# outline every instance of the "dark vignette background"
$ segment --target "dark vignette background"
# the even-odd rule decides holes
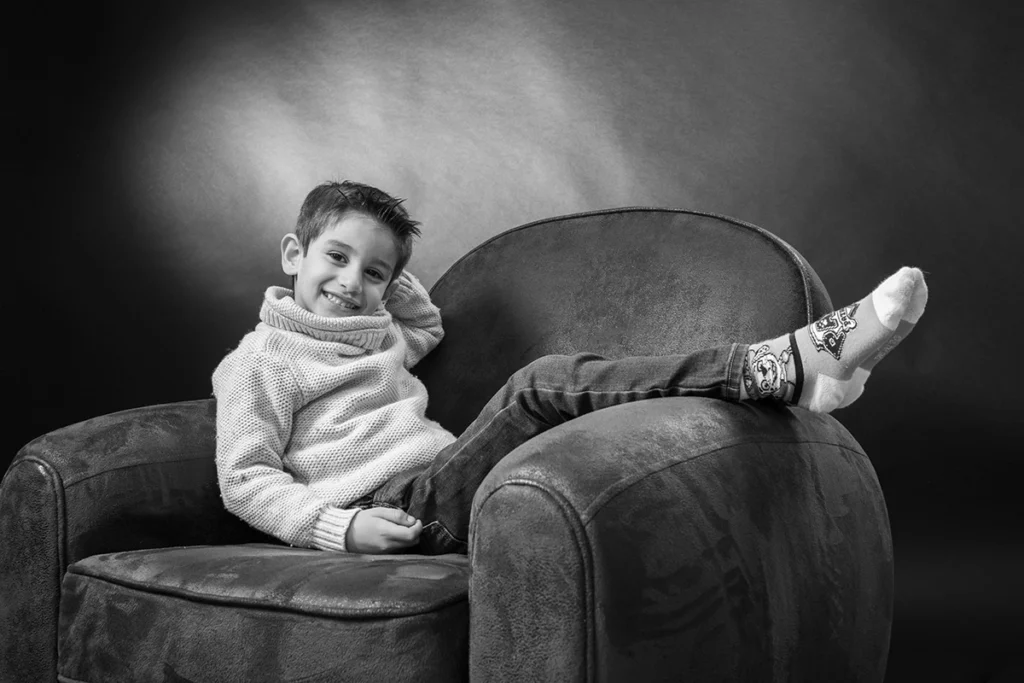
[[[558,1],[375,2],[41,4],[8,17],[7,102],[10,261],[16,265],[4,297],[4,384],[10,390],[0,471],[23,443],[48,430],[117,409],[208,396],[210,371],[254,321],[262,288],[282,281],[274,251],[307,190],[322,179],[360,178],[404,196],[426,230],[411,266],[429,287],[457,257],[498,232],[546,216],[625,205],[652,205],[720,212],[762,225],[796,246],[813,264],[839,306],[851,302],[901,264],[919,265],[928,272],[932,301],[916,333],[877,370],[862,401],[837,415],[869,452],[887,495],[896,549],[897,603],[888,681],[984,681],[1021,664],[1024,555],[1019,492],[1019,429],[1020,204],[1024,147],[1022,9],[1010,0],[902,2],[880,0]]]

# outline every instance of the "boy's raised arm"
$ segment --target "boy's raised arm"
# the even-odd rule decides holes
[[[408,351],[405,363],[406,368],[411,368],[439,344],[444,335],[440,311],[432,302],[427,291],[415,276],[404,270],[397,279],[398,285],[386,304],[386,308],[392,315],[406,342]]]
[[[332,507],[284,470],[281,457],[292,431],[292,417],[301,401],[301,392],[288,366],[272,356],[260,353],[227,356],[213,375],[214,392],[217,399],[217,425],[216,466],[222,498],[227,509],[252,526],[295,546],[334,550],[346,550],[345,539],[348,527],[357,510]]]

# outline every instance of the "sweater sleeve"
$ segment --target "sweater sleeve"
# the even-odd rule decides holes
[[[403,271],[398,278],[398,286],[387,303],[386,308],[392,315],[405,340],[408,349],[405,364],[407,369],[412,367],[437,346],[444,336],[439,308],[430,299],[429,294],[417,278],[407,271]]]
[[[217,400],[216,431],[216,467],[222,498],[227,509],[252,526],[295,546],[345,551],[345,538],[349,524],[358,510],[338,508],[327,503],[284,469],[282,456],[291,434],[293,413],[302,405],[302,393],[290,368],[278,358],[266,353],[243,353],[236,351],[223,360],[213,375],[214,394]]]

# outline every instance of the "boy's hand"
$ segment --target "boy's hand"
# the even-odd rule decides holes
[[[422,522],[400,510],[386,507],[377,507],[358,511],[352,519],[346,534],[346,546],[349,552],[377,554],[392,552],[399,549],[414,546],[418,541],[422,526]]]

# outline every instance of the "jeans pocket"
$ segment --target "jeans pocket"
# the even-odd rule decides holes
[[[436,521],[426,524],[422,529],[419,542],[419,553],[430,555],[435,555],[455,553],[464,555],[468,553],[468,544],[452,535],[442,523]]]
[[[367,494],[358,499],[350,504],[348,507],[364,510],[374,507],[373,494]]]
[[[374,506],[394,508],[407,511],[414,483],[421,473],[428,467],[424,464],[396,473],[373,492],[372,501]]]

